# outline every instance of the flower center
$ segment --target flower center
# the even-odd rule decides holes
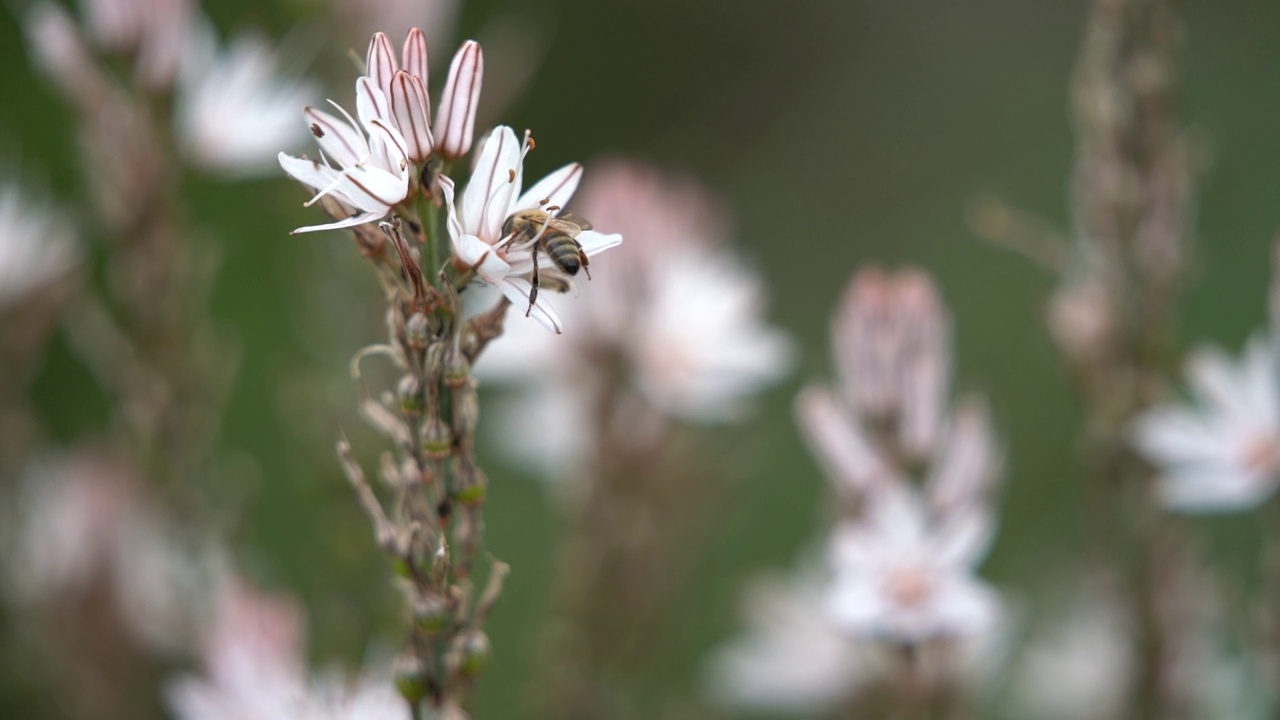
[[[917,607],[927,601],[934,591],[934,583],[927,573],[919,567],[903,567],[893,570],[889,575],[886,587],[888,595],[895,604],[903,608],[912,608]]]
[[[1273,435],[1263,435],[1252,439],[1244,445],[1240,460],[1244,468],[1250,472],[1260,474],[1273,474],[1280,470],[1280,437]]]

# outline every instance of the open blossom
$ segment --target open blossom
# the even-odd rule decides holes
[[[207,21],[201,20],[197,25],[184,59],[178,89],[176,122],[185,149],[191,160],[209,170],[234,175],[258,174],[270,168],[280,148],[297,148],[305,134],[296,121],[297,108],[305,105],[315,97],[317,90],[313,82],[279,75],[279,58],[267,39],[257,34],[242,34],[225,49],[219,49],[215,31]]]
[[[829,611],[840,626],[856,635],[913,644],[932,639],[975,636],[993,628],[1001,611],[997,593],[973,572],[988,549],[994,530],[990,514],[978,508],[940,518],[931,518],[923,498],[910,487],[897,486],[874,493],[864,518],[844,522],[836,528],[829,547],[835,579],[827,599]]]
[[[77,251],[73,226],[50,207],[34,204],[15,186],[0,187],[0,309],[24,297],[66,273],[76,261]]]
[[[166,689],[167,702],[177,720],[278,720],[284,718],[303,720],[407,720],[410,716],[407,705],[388,679],[364,678],[354,685],[333,677],[313,679],[306,663],[303,616],[299,608],[290,601],[266,596],[240,579],[229,578],[218,593],[217,609],[202,638],[201,662],[203,674],[183,676],[169,682]]]
[[[1201,347],[1189,354],[1185,370],[1198,404],[1164,404],[1148,410],[1136,422],[1135,439],[1138,449],[1162,471],[1158,487],[1159,498],[1171,509],[1189,512],[1207,512],[1241,510],[1258,506],[1273,494],[1280,479],[1280,383],[1276,340],[1263,334],[1252,338],[1238,362],[1217,348]]]
[[[550,264],[536,246],[515,244],[514,238],[504,234],[504,224],[513,215],[524,210],[542,210],[555,217],[566,206],[576,189],[582,173],[581,165],[573,163],[556,170],[522,192],[524,158],[531,147],[528,137],[521,143],[510,127],[498,126],[485,143],[469,182],[456,205],[453,182],[445,176],[439,179],[448,215],[448,229],[458,261],[474,269],[483,281],[501,290],[517,310],[524,311],[552,332],[561,333],[561,321],[543,293],[531,305],[530,297],[533,287],[529,278],[536,262]],[[620,244],[623,236],[586,230],[577,235],[576,239],[588,258]]]
[[[304,117],[322,152],[322,161],[293,157],[281,152],[278,159],[283,169],[295,179],[317,191],[316,195],[305,204],[309,206],[328,194],[356,211],[352,216],[332,223],[298,228],[295,233],[343,228],[380,220],[408,196],[412,169],[404,139],[387,118],[388,104],[385,95],[368,77],[360,77],[356,83],[358,122],[339,106],[343,120],[311,106],[304,109]]]

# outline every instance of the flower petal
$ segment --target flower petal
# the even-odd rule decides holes
[[[294,179],[311,188],[317,190],[330,186],[338,177],[338,172],[332,168],[319,162],[305,158],[294,157],[282,152],[278,156],[278,160],[283,170]]]
[[[345,228],[372,222],[379,220],[386,216],[386,210],[380,213],[376,212],[366,212],[351,216],[345,219],[326,224],[296,228],[291,234],[300,234],[319,231]]]
[[[303,113],[311,133],[327,156],[343,166],[357,164],[368,152],[368,143],[360,132],[348,123],[328,113],[313,107],[306,107]]]
[[[521,163],[519,142],[511,128],[499,125],[491,134],[483,146],[478,160],[462,199],[461,218],[464,229],[491,244],[496,243],[500,237],[502,224],[505,220],[511,199],[518,190],[516,183]]]
[[[623,235],[615,233],[606,234],[590,230],[579,233],[576,238],[585,253],[590,257],[606,250],[620,245],[623,241]]]
[[[558,207],[557,213],[567,205],[577,188],[582,176],[582,166],[578,163],[571,163],[549,174],[537,182],[522,194],[511,211],[513,212],[544,207]]]
[[[558,334],[562,334],[562,327],[560,319],[554,310],[546,300],[546,293],[541,293],[535,303],[530,307],[529,298],[532,291],[532,286],[531,282],[521,277],[508,276],[498,287],[518,311],[534,319],[547,329]]]

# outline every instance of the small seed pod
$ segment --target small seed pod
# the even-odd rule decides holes
[[[462,350],[456,346],[451,346],[447,356],[443,378],[445,385],[451,388],[457,388],[465,386],[470,378],[471,369],[470,364]]]
[[[487,636],[482,630],[473,630],[468,632],[461,638],[459,670],[465,675],[474,677],[480,673],[487,664],[491,654],[491,645]]]
[[[473,386],[457,387],[453,392],[453,429],[458,438],[468,439],[473,437],[479,419],[480,409],[478,394]]]
[[[421,660],[407,650],[396,657],[393,663],[393,669],[396,686],[402,696],[410,703],[417,703],[425,697],[428,691],[428,679],[426,669]]]
[[[426,315],[419,312],[410,316],[405,326],[406,342],[412,348],[419,351],[424,350],[430,342],[431,336],[430,322]]]
[[[429,458],[438,459],[447,458],[452,453],[453,435],[449,427],[437,417],[432,417],[427,420],[422,429],[421,436],[422,449]]]
[[[413,609],[414,618],[419,628],[429,635],[433,635],[445,628],[452,616],[450,605],[445,598],[435,594],[430,594],[419,598],[414,602]]]
[[[473,466],[464,471],[457,474],[458,483],[453,493],[453,497],[458,504],[466,506],[473,506],[481,504],[487,499],[487,478],[483,471]]]
[[[411,417],[416,417],[421,414],[424,404],[421,382],[414,375],[405,374],[397,384],[397,397],[399,408],[404,415]]]

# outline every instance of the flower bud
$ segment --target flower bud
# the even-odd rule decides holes
[[[381,90],[385,94],[390,94],[392,78],[399,69],[397,63],[392,43],[386,34],[382,32],[376,32],[372,38],[367,52],[366,63],[366,74],[373,82],[374,86]]]
[[[407,374],[400,379],[397,385],[397,399],[401,411],[405,416],[415,417],[422,412],[424,403],[421,382],[413,375]]]
[[[430,417],[422,428],[421,438],[422,448],[427,457],[435,459],[447,458],[452,453],[453,435],[448,426],[437,417]]]
[[[389,96],[391,114],[406,141],[406,149],[408,157],[415,162],[421,162],[431,155],[434,142],[430,127],[429,99],[423,80],[402,71],[395,73],[390,83]]]
[[[450,161],[468,154],[472,144],[475,119],[483,77],[483,55],[479,44],[474,41],[466,41],[454,56],[441,101],[435,134],[437,153]]]
[[[425,314],[419,312],[412,315],[407,321],[405,330],[407,343],[412,349],[420,351],[426,348],[429,343],[431,335],[430,323]]]
[[[403,46],[402,69],[406,72],[422,81],[425,86],[428,80],[428,55],[425,35],[420,28],[414,27],[409,31]]]

